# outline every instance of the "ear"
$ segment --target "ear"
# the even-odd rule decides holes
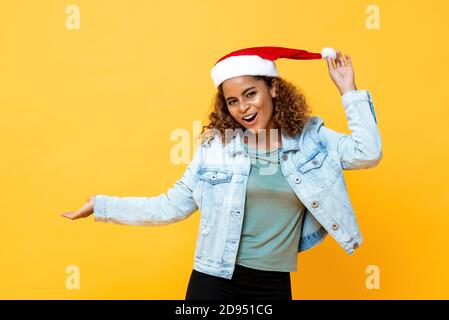
[[[277,80],[278,79],[274,78],[273,77],[271,86],[270,91],[270,96],[271,94],[272,98],[275,98],[277,95]]]

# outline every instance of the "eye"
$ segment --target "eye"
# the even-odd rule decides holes
[[[249,92],[247,95],[247,97],[254,96],[252,95],[256,94],[256,91],[251,91],[253,92]],[[235,100],[230,100],[232,101],[228,102],[228,105],[232,105]]]

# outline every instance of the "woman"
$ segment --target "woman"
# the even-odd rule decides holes
[[[347,253],[352,254],[363,240],[347,191],[342,170],[375,167],[382,157],[380,136],[370,92],[356,89],[351,58],[329,48],[324,48],[321,54],[281,47],[253,47],[232,52],[217,61],[210,73],[217,89],[209,124],[203,128],[201,144],[182,177],[167,192],[154,197],[121,197],[102,195],[92,196],[80,210],[62,214],[68,219],[77,219],[94,214],[95,220],[134,225],[157,225],[173,223],[184,219],[200,208],[201,214],[193,267],[185,299],[291,299],[290,272],[297,270],[297,254],[318,245],[329,233]],[[326,59],[330,76],[340,93],[352,135],[336,132],[324,126],[323,118],[307,115],[310,111],[303,95],[290,83],[280,77],[273,61],[279,58],[300,59]]]

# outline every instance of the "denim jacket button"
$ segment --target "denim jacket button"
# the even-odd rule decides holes
[[[337,230],[338,228],[338,224],[335,223],[331,225],[331,229],[333,230]]]
[[[287,160],[288,156],[287,154],[284,154],[283,153],[282,158],[284,161]]]
[[[301,182],[301,180],[298,176],[295,180],[295,184],[296,182],[297,184]]]
[[[318,202],[316,201],[312,201],[311,205],[313,208],[317,208],[318,206]]]
[[[353,246],[353,249],[357,249],[359,247],[359,243],[357,242],[355,242]]]

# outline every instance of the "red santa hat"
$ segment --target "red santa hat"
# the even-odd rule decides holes
[[[224,56],[217,61],[211,70],[211,74],[215,87],[218,87],[221,83],[230,78],[246,75],[279,76],[279,73],[274,62],[279,58],[284,58],[300,60],[325,59],[329,56],[333,59],[337,57],[334,49],[327,47],[322,49],[321,53],[314,53],[303,50],[282,47],[270,46],[260,46],[247,48],[234,51]]]

